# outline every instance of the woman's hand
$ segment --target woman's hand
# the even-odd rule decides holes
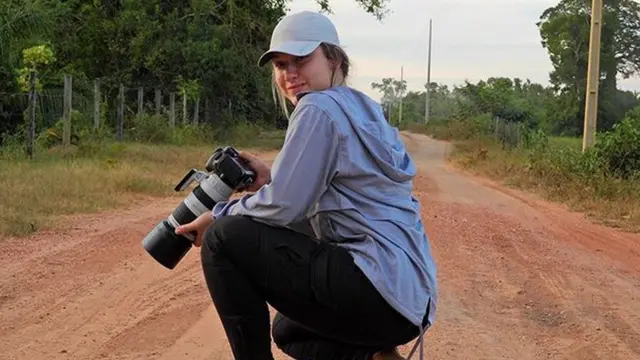
[[[239,152],[239,156],[246,161],[247,161],[249,166],[254,170],[256,174],[256,178],[252,184],[251,184],[242,190],[254,192],[259,190],[262,186],[271,182],[271,178],[270,169],[263,161],[256,156],[250,153],[241,151]]]
[[[196,232],[196,238],[193,246],[200,247],[202,244],[202,238],[204,233],[213,222],[214,221],[212,215],[211,211],[206,211],[197,218],[191,222],[180,226],[176,228],[175,233],[179,235],[190,232]]]

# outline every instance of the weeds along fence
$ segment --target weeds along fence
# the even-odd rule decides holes
[[[153,122],[159,126],[174,127],[178,125],[197,124],[204,122],[212,122],[209,99],[205,97],[203,107],[200,97],[191,95],[184,91],[162,88],[152,88],[141,86],[103,84],[100,80],[75,79],[70,75],[65,75],[61,86],[50,86],[45,89],[39,88],[35,74],[29,76],[29,91],[21,93],[0,93],[0,121],[4,124],[20,124],[17,131],[26,138],[26,148],[29,158],[33,156],[37,141],[44,137],[55,138],[48,141],[58,141],[65,146],[69,146],[74,140],[76,129],[91,130],[111,135],[118,141],[125,141],[125,129],[132,130],[134,120],[146,116],[160,116]]]
[[[507,121],[504,119],[498,117],[494,117],[490,131],[495,140],[496,140],[502,144],[503,148],[512,148],[519,147],[526,143],[527,135],[528,135],[527,130],[524,124],[519,122]]]
[[[529,145],[533,135],[534,131],[521,122],[508,121],[502,118],[493,116],[489,114],[483,114],[474,116],[455,116],[451,118],[443,118],[432,121],[426,124],[427,131],[438,138],[448,140],[457,140],[490,139],[501,144],[504,149],[525,147]]]

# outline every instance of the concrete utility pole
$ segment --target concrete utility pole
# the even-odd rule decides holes
[[[425,125],[429,121],[430,109],[430,84],[431,62],[431,57],[432,35],[432,19],[430,19],[429,26],[429,36],[428,49],[427,72],[427,85],[425,95]]]
[[[602,16],[603,0],[592,0],[590,37],[586,92],[583,138],[583,152],[593,145],[595,136],[598,110],[598,95],[600,75],[601,29],[602,31]]]

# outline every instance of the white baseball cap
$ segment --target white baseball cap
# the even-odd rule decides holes
[[[329,18],[322,14],[317,12],[307,11],[302,11],[284,17],[275,27],[271,39],[270,48],[259,58],[258,65],[261,66],[268,62],[275,53],[283,53],[295,56],[305,56],[311,53],[322,43],[326,43],[340,46],[339,36],[335,27]]]

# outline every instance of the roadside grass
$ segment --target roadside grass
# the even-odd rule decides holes
[[[187,146],[168,143],[155,144],[147,142],[90,140],[66,149],[56,146],[40,150],[33,159],[28,160],[18,151],[6,151],[0,154],[0,185],[3,194],[0,200],[0,236],[26,236],[44,227],[55,226],[59,215],[94,212],[127,205],[143,196],[162,197],[171,196],[184,197],[187,193],[175,193],[172,189],[190,168],[204,169],[204,164],[217,146],[231,145],[239,149],[277,149],[282,144],[284,133],[278,130],[267,130],[240,126],[209,142],[195,140]]]
[[[582,153],[582,142],[580,138],[557,137],[533,137],[528,145],[509,148],[504,147],[490,136],[481,135],[481,131],[461,121],[453,121],[446,123],[434,124],[430,126],[412,125],[409,130],[430,135],[435,138],[452,141],[454,145],[449,160],[455,165],[476,175],[483,176],[503,183],[507,186],[538,194],[548,200],[567,205],[571,210],[581,212],[590,218],[605,225],[633,232],[640,232],[640,176],[622,177],[613,175],[603,167],[601,161],[594,152]]]
[[[556,148],[556,152],[551,152],[544,155],[533,155],[520,151],[504,151],[500,145],[483,142],[466,141],[457,143],[452,154],[452,161],[457,165],[475,174],[499,181],[508,186],[536,193],[551,201],[568,205],[571,210],[585,213],[588,217],[605,225],[635,232],[640,231],[640,182],[615,178],[602,173],[580,174],[571,170],[571,163],[577,164],[581,155],[580,146],[576,147],[570,143],[565,143],[563,148]]]

